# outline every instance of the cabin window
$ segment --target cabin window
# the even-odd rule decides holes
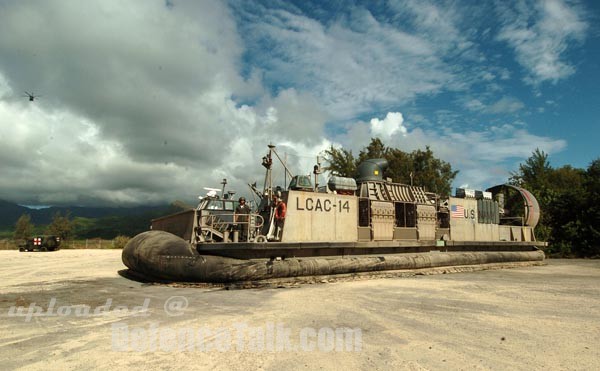
[[[303,175],[297,175],[292,178],[290,182],[289,189],[294,190],[299,190],[312,191],[313,189],[311,180],[309,176]]]
[[[225,200],[213,199],[215,200],[210,200],[207,206],[206,205],[206,209],[211,210],[218,210],[233,211],[235,208],[237,202]]]

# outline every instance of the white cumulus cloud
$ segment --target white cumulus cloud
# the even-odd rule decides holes
[[[535,84],[546,81],[556,82],[569,76],[575,72],[575,66],[566,59],[565,55],[570,46],[574,43],[579,43],[584,40],[588,26],[583,12],[578,6],[576,2],[561,0],[537,0],[535,1],[519,1],[512,7],[503,2],[499,7],[499,13],[504,22],[502,29],[498,36],[498,40],[507,42],[514,49],[519,63],[527,70],[529,75],[527,81]]]
[[[396,133],[398,132],[402,134],[402,135],[406,135],[407,129],[404,125],[404,119],[402,113],[398,112],[388,112],[385,119],[381,120],[377,118],[370,119],[370,127],[372,135],[384,139],[388,139]]]

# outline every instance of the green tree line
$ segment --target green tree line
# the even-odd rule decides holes
[[[32,223],[30,215],[24,214],[17,220],[13,234],[13,239],[17,241],[22,241],[39,234],[60,236],[62,240],[77,239],[99,238],[106,239],[113,239],[118,236],[126,236],[131,237],[148,230],[152,219],[182,210],[176,206],[172,206],[162,211],[158,211],[146,212],[139,215],[131,216],[113,216],[94,219],[86,218],[72,218],[68,211],[65,215],[58,212],[54,215],[50,224],[43,226],[36,226]]]
[[[73,223],[69,213],[63,215],[59,212],[54,215],[51,223],[44,228],[43,228],[41,233],[47,235],[52,235],[60,237],[62,240],[66,240],[72,237],[73,227]],[[16,223],[13,238],[16,240],[21,241],[29,238],[36,234],[40,234],[40,228],[36,228],[31,221],[31,216],[28,214],[22,214]]]
[[[537,148],[529,159],[519,166],[519,170],[510,175],[509,183],[525,188],[532,192],[539,202],[541,210],[540,222],[536,228],[537,239],[549,242],[548,254],[559,256],[592,257],[600,257],[600,158],[596,159],[585,169],[578,169],[568,165],[553,169],[548,160],[548,155]]]
[[[419,185],[429,192],[434,192],[444,196],[450,195],[452,182],[459,171],[452,170],[452,166],[447,162],[436,158],[429,147],[424,150],[416,150],[410,153],[404,152],[399,149],[385,146],[379,138],[372,138],[370,144],[360,151],[358,157],[354,157],[351,151],[340,148],[331,147],[324,152],[324,157],[328,164],[323,169],[336,176],[358,178],[357,168],[359,164],[368,159],[379,158],[385,158],[389,165],[385,173],[386,177],[392,178],[393,181],[398,183]]]

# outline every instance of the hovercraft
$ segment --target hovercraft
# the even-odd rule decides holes
[[[548,244],[536,240],[534,229],[540,217],[539,203],[530,192],[520,187],[504,184],[481,191],[459,188],[454,196],[443,198],[418,186],[395,183],[381,176],[387,165],[385,158],[368,160],[360,165],[358,179],[332,176],[325,187],[314,187],[310,176],[301,175],[293,176],[288,188],[273,187],[271,176],[273,154],[280,158],[271,144],[262,164],[267,170],[264,188],[260,192],[255,185],[249,185],[259,200],[248,214],[235,213],[240,202],[225,192],[225,178],[222,190],[211,189],[197,207],[153,220],[151,230],[133,237],[123,249],[122,258],[131,276],[149,281],[176,282],[236,283],[320,276],[352,275],[373,272],[399,272],[433,268],[475,266],[480,268],[517,265],[540,265],[544,259],[542,248]],[[277,217],[277,198],[286,205],[285,219]],[[315,167],[315,179],[319,170]]]

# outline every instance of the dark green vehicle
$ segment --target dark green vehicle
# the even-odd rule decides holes
[[[19,247],[19,251],[54,251],[59,250],[61,242],[61,238],[58,236],[47,236],[43,235],[41,236],[37,236],[27,239],[24,244]]]

